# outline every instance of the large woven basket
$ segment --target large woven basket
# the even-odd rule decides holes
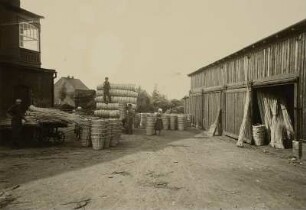
[[[252,128],[252,133],[255,145],[260,146],[265,144],[265,137],[266,129],[265,125],[253,125]]]
[[[182,131],[185,130],[186,124],[186,116],[184,115],[178,115],[177,118],[177,126],[178,130]]]
[[[146,135],[154,135],[155,133],[155,124],[156,118],[153,116],[147,116],[146,127]]]
[[[176,130],[177,128],[177,115],[173,114],[171,114],[170,117],[170,129],[172,130]]]

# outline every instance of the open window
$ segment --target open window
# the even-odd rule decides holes
[[[40,38],[39,32],[39,28],[33,24],[24,22],[21,22],[19,25],[19,47],[35,51],[39,51],[40,49],[40,43],[39,36]]]

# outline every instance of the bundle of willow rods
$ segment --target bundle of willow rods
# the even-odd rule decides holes
[[[136,89],[136,85],[134,84],[116,84],[110,83],[110,88],[113,89],[127,90],[134,91],[135,93]],[[103,83],[97,86],[97,90],[103,90]]]
[[[118,110],[120,105],[118,104],[120,103],[107,103],[109,104],[103,103],[97,103],[96,105],[96,109],[99,110]]]
[[[26,114],[26,119],[38,121],[53,122],[75,123],[78,123],[80,119],[80,116],[75,114],[72,114],[55,109],[49,108],[41,108],[31,105],[27,111]]]
[[[115,89],[111,89],[110,91],[110,95],[113,96],[120,96],[133,97],[137,97],[138,95],[138,93],[134,91],[128,90]],[[97,96],[102,96],[104,95],[104,91],[102,90],[97,90],[96,95]]]
[[[136,104],[137,102],[137,97],[131,97],[115,96],[111,96],[112,103],[127,103]],[[103,103],[104,101],[103,96],[97,96],[95,99],[96,103],[97,102]]]

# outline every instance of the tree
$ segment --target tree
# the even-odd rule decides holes
[[[152,112],[154,109],[151,103],[151,96],[144,90],[139,87],[137,91],[138,93],[137,103],[137,107],[136,111],[139,112],[143,113],[146,112]]]
[[[157,89],[158,88],[155,88],[152,94],[152,104],[155,110],[159,109],[157,108],[162,108],[163,110],[167,110],[170,106],[169,100],[167,99],[165,95],[161,94]]]

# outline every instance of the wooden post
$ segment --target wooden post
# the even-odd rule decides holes
[[[298,81],[294,83],[294,123],[295,137],[294,139],[298,142],[296,142],[298,145],[298,158],[301,159],[302,157],[302,143],[303,143],[301,138],[300,137],[300,117],[302,113],[300,113],[299,100],[299,81]],[[294,150],[297,149],[293,143],[293,152],[294,154],[295,152]]]

